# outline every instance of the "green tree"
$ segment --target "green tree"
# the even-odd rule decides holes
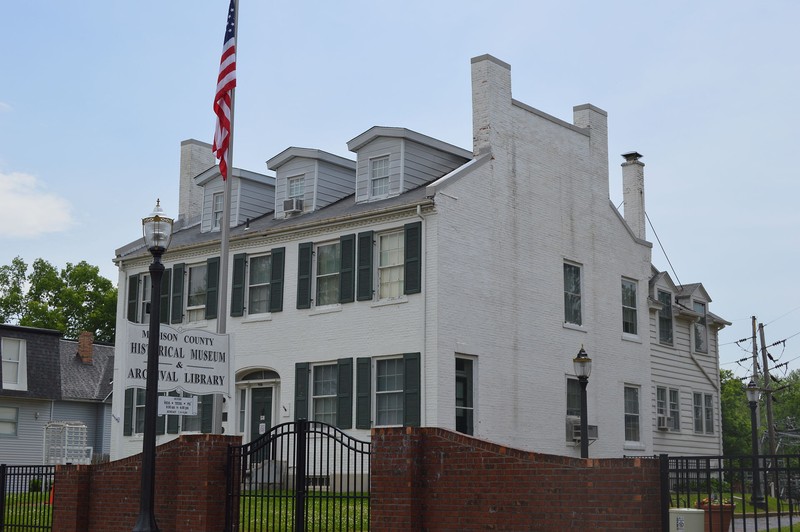
[[[10,265],[0,266],[0,319],[4,323],[15,323],[19,325],[60,330],[66,338],[76,339],[81,331],[91,331],[98,342],[114,342],[116,313],[117,290],[110,281],[99,275],[99,268],[83,261],[74,265],[69,263],[60,271],[46,260],[39,258],[33,262],[30,273],[28,265],[17,256]]]
[[[723,453],[727,455],[749,455],[751,451],[751,434],[750,411],[745,391],[746,385],[729,370],[720,370],[721,382],[721,401],[722,419]]]

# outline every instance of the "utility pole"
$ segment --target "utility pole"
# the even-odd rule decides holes
[[[768,358],[764,332],[764,328],[763,324],[759,323],[758,328],[761,342],[763,370],[764,374],[764,383],[763,392],[765,395],[765,402],[767,414],[767,421],[769,449],[769,455],[776,455],[775,438],[775,433],[772,410],[772,392],[770,379]]]

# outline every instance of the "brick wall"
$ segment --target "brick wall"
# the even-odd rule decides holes
[[[659,472],[658,461],[647,459],[579,459],[525,452],[493,444],[438,428],[407,428],[403,429],[373,429],[373,455],[371,465],[371,530],[391,531],[538,530],[568,530],[588,528],[611,531],[661,531]]]
[[[228,445],[241,443],[240,438],[217,435],[184,435],[158,448],[156,460],[155,516],[161,531],[202,532],[218,532],[224,528],[226,478],[225,473]],[[91,466],[58,466],[56,472],[54,503],[54,532],[115,532],[132,529],[139,512],[139,496],[141,484],[140,454],[119,461]]]

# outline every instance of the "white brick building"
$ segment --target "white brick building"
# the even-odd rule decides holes
[[[243,434],[247,442],[266,427],[302,416],[331,422],[365,439],[370,427],[405,424],[444,427],[510,446],[556,454],[579,455],[570,430],[579,405],[572,359],[583,345],[594,361],[588,388],[589,422],[599,432],[589,451],[591,456],[614,456],[660,452],[721,454],[718,381],[717,330],[726,324],[707,310],[710,299],[700,285],[679,287],[651,266],[651,244],[645,240],[643,174],[638,154],[627,154],[623,167],[625,218],[610,204],[606,113],[591,105],[576,106],[571,124],[512,99],[510,66],[488,55],[472,59],[474,145],[471,152],[403,128],[374,127],[348,142],[355,161],[312,149],[290,148],[267,161],[275,177],[234,169],[227,332],[231,334],[235,377],[231,396],[221,405],[224,432]],[[180,222],[164,261],[168,273],[162,299],[162,319],[175,327],[216,329],[221,178],[204,143],[189,140],[182,144]],[[126,320],[146,321],[149,254],[140,240],[118,250],[120,298],[117,331],[124,331]],[[120,419],[112,435],[115,458],[140,451],[141,392],[125,391],[122,378],[115,378],[114,412]],[[197,417],[162,419],[160,441],[182,431],[209,430],[217,413],[207,397]],[[117,352],[123,349],[124,335],[118,333]]]

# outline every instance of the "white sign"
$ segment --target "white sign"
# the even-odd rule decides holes
[[[184,397],[158,396],[158,415],[181,415],[192,416],[197,415],[197,396]]]
[[[229,394],[230,361],[229,336],[198,329],[181,330],[160,324],[158,391],[163,392],[178,390],[200,395],[211,394]],[[147,356],[149,337],[149,326],[145,324],[137,324],[128,322],[128,336],[123,355],[125,359],[125,387],[134,387],[145,388],[147,375]]]

